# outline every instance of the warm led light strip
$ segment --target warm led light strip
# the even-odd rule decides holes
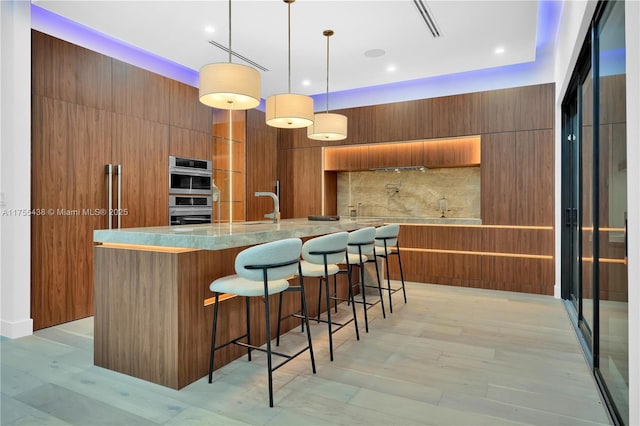
[[[483,256],[506,257],[521,258],[540,259],[553,260],[553,256],[549,255],[535,255],[512,253],[487,252],[469,251],[448,250],[434,249],[409,248],[401,248],[402,253],[406,251],[415,252],[437,253],[450,254],[459,254],[472,255]]]
[[[625,259],[619,259],[603,258],[599,258],[599,262],[601,263],[618,264],[625,264],[627,263]],[[584,262],[588,262],[593,263],[593,257],[583,257],[580,259]]]
[[[219,296],[219,302],[221,302],[238,296],[234,294],[224,293]],[[211,298],[206,298],[204,301],[204,306],[207,306],[215,304],[215,297],[209,297]]]
[[[488,225],[466,224],[441,224],[419,223],[400,223],[401,226],[419,226],[442,227],[463,227],[476,228],[499,229],[514,229],[537,230],[553,230],[553,226],[529,226],[507,225]],[[390,224],[397,223],[399,222],[385,222],[385,224]]]
[[[95,243],[94,246],[99,247],[119,249],[129,250],[144,251],[148,251],[168,253],[183,253],[197,251],[200,249],[189,248],[171,247],[160,246],[142,245],[135,244],[117,243]]]
[[[599,231],[608,232],[625,232],[625,228],[609,228],[601,227],[600,226]],[[584,232],[585,231],[593,232],[594,228],[595,227],[592,226],[588,227],[583,227],[580,229]]]

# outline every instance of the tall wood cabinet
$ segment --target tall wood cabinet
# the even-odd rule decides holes
[[[117,204],[117,178],[113,179],[113,209],[120,209],[121,227],[163,226],[168,224],[168,156],[173,155],[211,159],[211,109],[199,104],[197,89],[32,30],[32,208],[44,214],[32,216],[31,307],[34,330],[93,315],[93,230],[108,228],[106,164],[121,165],[121,205]]]

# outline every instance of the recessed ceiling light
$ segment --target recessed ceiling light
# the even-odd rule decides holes
[[[215,30],[213,26],[212,26],[209,25],[205,27],[205,32],[210,33],[216,32],[215,31]]]
[[[495,49],[495,54],[501,54],[505,52],[505,49],[503,47],[499,47]]]
[[[302,85],[305,86],[310,86],[311,84],[310,80],[309,80],[306,79],[302,81]]]
[[[386,54],[386,51],[382,49],[371,49],[364,52],[364,54],[365,57],[373,58],[380,57]]]
[[[395,65],[391,65],[387,66],[387,72],[392,72],[396,71],[397,67]]]

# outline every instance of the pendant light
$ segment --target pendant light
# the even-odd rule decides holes
[[[232,63],[231,34],[231,0],[229,0],[228,12],[229,16],[229,62],[208,64],[199,69],[199,98],[202,103],[208,106],[226,110],[244,110],[254,108],[260,104],[260,75],[258,71],[246,65]]]
[[[266,99],[266,124],[273,127],[282,128],[300,128],[307,127],[313,124],[314,112],[313,99],[308,96],[291,93],[291,4],[296,0],[283,0],[288,6],[288,93],[284,94],[279,94],[271,96]]]
[[[345,139],[347,136],[347,117],[343,115],[333,113],[329,113],[329,38],[334,34],[334,30],[326,30],[322,32],[327,39],[327,77],[326,106],[326,112],[320,113],[314,115],[314,123],[306,129],[308,138],[316,140],[328,140],[332,141]]]

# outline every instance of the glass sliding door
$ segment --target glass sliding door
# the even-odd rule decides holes
[[[580,109],[579,118],[579,131],[578,135],[580,163],[579,177],[580,183],[580,215],[579,219],[581,248],[581,303],[582,309],[580,317],[580,325],[589,343],[593,346],[594,292],[594,222],[593,218],[594,208],[594,193],[593,170],[594,163],[593,124],[593,79],[590,64],[587,64],[579,80],[578,103]]]
[[[626,89],[624,22],[624,2],[620,1],[599,2],[589,34],[583,47],[562,105],[563,144],[562,149],[562,205],[564,217],[562,232],[562,294],[598,383],[612,415],[618,423],[629,424],[628,376],[628,315],[627,304],[628,290],[626,250],[627,236]]]
[[[628,322],[627,303],[628,289],[626,255],[627,174],[626,153],[626,88],[624,22],[624,2],[611,2],[605,9],[596,27],[597,48],[595,61],[598,72],[597,104],[599,112],[598,143],[598,162],[599,200],[598,222],[599,226],[598,242],[599,266],[599,354],[597,367],[611,399],[624,423],[628,423]]]

